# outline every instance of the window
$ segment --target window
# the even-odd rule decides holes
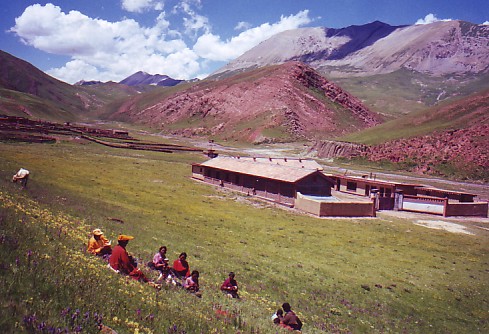
[[[347,182],[347,190],[354,191],[356,191],[357,187],[357,183],[355,182]]]

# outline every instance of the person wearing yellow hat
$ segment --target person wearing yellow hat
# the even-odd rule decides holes
[[[111,244],[111,242],[106,238],[101,230],[97,228],[92,231],[92,235],[88,242],[87,251],[88,252],[95,255],[102,256],[106,255],[110,255],[112,251]]]
[[[134,236],[124,235],[118,235],[118,244],[113,248],[112,253],[109,259],[109,265],[116,271],[120,272],[121,274],[128,275],[132,278],[140,281],[147,282],[148,280],[145,276],[143,272],[138,268],[137,269],[137,264],[133,261],[131,256],[127,253],[126,247],[130,240],[134,240]]]

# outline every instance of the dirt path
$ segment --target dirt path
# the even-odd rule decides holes
[[[408,175],[403,174],[386,172],[375,169],[370,170],[362,169],[353,165],[336,165],[329,160],[322,160],[307,153],[310,145],[302,143],[272,144],[264,144],[254,147],[235,147],[223,145],[197,138],[191,138],[169,137],[165,137],[184,142],[193,146],[201,148],[205,150],[214,149],[218,154],[233,155],[248,155],[260,157],[296,157],[316,159],[323,167],[325,171],[335,173],[343,174],[347,173],[353,175],[363,175],[372,173],[378,179],[401,182],[420,184],[448,190],[461,191],[478,195],[478,200],[489,201],[489,184],[485,183],[476,183],[456,181],[452,181],[438,178],[412,174]]]
[[[381,211],[377,212],[377,217],[389,220],[392,218],[403,218],[412,221],[413,224],[431,229],[435,229],[442,230],[453,233],[458,233],[470,235],[484,235],[489,237],[489,218],[475,217],[445,217],[434,215],[420,213],[401,211],[392,211]]]

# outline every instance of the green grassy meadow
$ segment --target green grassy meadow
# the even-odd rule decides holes
[[[119,333],[272,333],[283,332],[272,324],[270,317],[283,302],[288,301],[304,322],[303,333],[489,333],[489,232],[481,230],[475,235],[464,235],[428,229],[413,224],[411,219],[389,217],[341,219],[319,219],[280,208],[231,192],[226,192],[191,179],[191,163],[204,161],[206,157],[196,153],[160,153],[109,148],[92,143],[64,141],[55,144],[0,143],[0,290],[1,298],[0,333],[97,333],[97,323],[103,323]],[[191,269],[199,270],[203,298],[199,299],[177,288],[165,286],[159,291],[145,284],[130,280],[109,270],[105,262],[86,253],[86,243],[93,228],[101,228],[109,239],[115,241],[119,232],[135,236],[126,249],[140,259],[140,266],[150,278],[158,276],[144,266],[162,244],[168,246],[168,256],[172,262],[183,251],[187,252]],[[228,299],[220,293],[219,287],[229,271],[236,272],[242,300]],[[31,177],[26,191],[9,181],[19,167],[30,169]]]

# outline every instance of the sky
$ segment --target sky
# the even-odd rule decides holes
[[[10,0],[0,6],[0,49],[28,62],[50,75],[71,84],[81,80],[120,81],[138,71],[144,71],[151,74],[164,74],[176,79],[203,78],[261,42],[282,31],[304,27],[342,28],[352,25],[362,25],[378,20],[395,26],[400,25],[425,24],[441,20],[463,20],[478,24],[489,24],[489,0],[228,0],[58,0],[44,1]]]

